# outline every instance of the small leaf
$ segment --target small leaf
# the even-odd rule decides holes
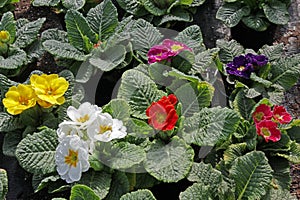
[[[67,8],[67,9],[78,10],[82,8],[83,8],[83,7],[85,4],[85,0],[62,0],[62,2],[63,6]]]
[[[288,9],[286,3],[280,2],[282,1],[274,0],[276,1],[271,1],[267,3],[262,4],[262,7],[266,16],[269,21],[275,24],[277,24],[284,25],[288,23],[289,19],[289,14]]]
[[[76,184],[71,189],[71,191],[70,200],[100,200],[100,197],[96,195],[94,191],[86,185]]]
[[[156,199],[153,195],[151,191],[146,189],[142,189],[144,190],[139,190],[129,193],[126,194],[121,197],[120,200],[138,200],[136,199],[145,200],[156,200]]]
[[[216,18],[222,21],[229,27],[233,27],[237,25],[239,23],[243,16],[246,16],[250,14],[250,8],[247,6],[242,6],[240,2],[237,2],[233,3],[228,3],[221,6],[218,10],[216,16]]]
[[[227,63],[233,61],[234,57],[238,56],[244,53],[244,49],[242,45],[241,45],[236,41],[235,40],[227,41],[222,39],[218,39],[216,43],[217,43],[217,47],[220,48],[219,55],[220,60],[224,63]]]
[[[193,163],[194,152],[193,149],[182,140],[176,136],[171,139],[169,144],[164,144],[158,140],[154,141],[147,152],[147,157],[144,163],[146,170],[153,176],[157,179],[164,182],[176,182],[186,177]]]
[[[248,27],[257,31],[266,31],[270,24],[264,17],[263,15],[258,14],[256,15],[252,15],[246,16],[242,18],[242,22]]]
[[[273,61],[279,59],[281,56],[282,58],[283,53],[283,49],[284,49],[283,43],[279,43],[281,44],[271,45],[273,46],[265,45],[261,47],[263,48],[259,49],[259,53],[264,55],[270,60],[268,61]]]
[[[5,59],[0,60],[0,69],[9,70],[17,69],[21,67],[21,66],[25,64],[26,60],[26,52],[18,48],[11,48],[13,49],[9,49],[9,56]]]
[[[123,121],[123,123],[128,121],[130,117],[130,108],[128,104],[125,100],[121,99],[112,99],[104,108],[103,106],[103,111],[105,112],[109,112],[112,116],[112,117]]]
[[[145,0],[143,3],[144,6],[147,11],[156,16],[160,16],[166,13],[167,11],[167,9],[165,8],[160,8],[157,6],[156,5],[153,1],[149,0]],[[164,2],[163,0],[162,3]]]
[[[21,166],[27,171],[33,173],[47,174],[55,171],[55,156],[56,148],[58,144],[56,131],[49,129],[45,129],[40,132],[35,133],[32,135],[28,135],[18,144],[16,152],[16,156]]]
[[[19,118],[15,118],[11,115],[10,115],[5,112],[0,112],[0,132],[6,132],[13,131],[17,129],[25,127],[23,126],[25,125],[20,123]]]

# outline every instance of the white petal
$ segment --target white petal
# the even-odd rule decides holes
[[[80,118],[80,113],[78,113],[78,111],[75,107],[71,106],[69,106],[67,110],[67,114],[72,121],[77,122],[77,119]]]
[[[79,181],[80,180],[82,171],[80,170],[82,169],[81,164],[82,163],[78,162],[76,167],[71,167],[68,173],[69,176],[71,180],[75,181]]]
[[[69,171],[70,167],[69,165],[65,164],[61,164],[56,166],[58,167],[56,168],[59,175],[62,175],[60,176],[64,175]]]

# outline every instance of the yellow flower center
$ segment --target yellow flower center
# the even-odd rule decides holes
[[[65,155],[65,163],[73,167],[76,167],[78,162],[78,151],[74,151],[70,149],[69,148],[69,153],[66,157]]]
[[[166,115],[162,113],[158,113],[156,116],[156,120],[160,123],[163,123],[165,121],[166,117]]]
[[[246,69],[245,68],[244,66],[239,66],[241,67],[237,68],[238,71],[242,71]]]
[[[48,89],[47,93],[48,95],[52,95],[52,93],[53,93],[51,89]]]
[[[23,96],[20,96],[19,99],[20,104],[23,105],[28,105],[28,99]]]
[[[99,135],[100,134],[102,134],[106,132],[107,131],[112,131],[112,127],[108,125],[100,125]]]
[[[264,127],[261,129],[261,133],[262,132],[264,136],[270,136],[271,134],[271,133],[268,128]]]
[[[276,114],[275,117],[280,120],[283,120],[283,117],[278,114]]]
[[[77,118],[77,121],[83,123],[89,120],[89,115],[87,114],[85,115],[84,116],[79,118],[78,120]]]
[[[184,48],[185,47],[183,47],[179,45],[172,45],[171,47],[172,51],[178,51]]]
[[[262,120],[264,114],[261,112],[255,114],[255,119],[259,120],[258,121]]]

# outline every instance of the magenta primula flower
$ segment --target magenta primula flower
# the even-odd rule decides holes
[[[262,104],[257,107],[256,108],[253,114],[252,113],[252,117],[255,123],[257,123],[263,120],[270,120],[272,118],[273,114],[271,110],[271,107],[265,104]]]
[[[263,137],[264,137],[265,141],[268,142],[270,140],[274,142],[276,142],[280,140],[281,138],[281,133],[279,129],[278,128],[278,124],[276,122],[269,120],[263,120],[256,124],[256,126],[257,134]]]
[[[179,54],[181,52],[185,50],[191,51],[193,50],[186,45],[177,41],[174,41],[169,39],[165,39],[162,43],[162,45],[168,47],[170,50],[171,56],[175,56]]]
[[[273,117],[275,121],[281,124],[287,124],[292,121],[292,116],[288,113],[284,107],[282,106],[275,105],[273,109]]]

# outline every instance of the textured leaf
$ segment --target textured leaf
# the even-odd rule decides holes
[[[184,131],[183,136],[184,140],[188,143],[192,143],[201,146],[213,146],[216,144],[225,140],[234,132],[237,127],[239,123],[239,117],[236,112],[227,108],[223,108],[215,107],[213,108],[203,108],[200,112],[196,113],[191,117],[187,118],[184,123]]]
[[[130,108],[128,104],[125,100],[121,99],[112,99],[103,109],[104,112],[109,112],[112,116],[112,117],[123,121],[123,123],[127,122],[129,120],[130,116]]]
[[[266,31],[270,24],[264,17],[263,15],[250,15],[242,18],[242,22],[248,27],[257,31]]]
[[[115,29],[118,24],[118,15],[116,7],[113,5],[112,1],[108,0],[105,0],[99,4],[94,8],[90,9],[87,15],[87,20],[91,27],[94,32],[99,34],[99,40],[102,41],[106,40],[107,38],[113,34]]]
[[[106,200],[119,200],[122,195],[123,195],[130,191],[129,190],[130,187],[129,182],[127,177],[124,173],[119,171],[115,171],[115,172],[112,177],[112,181],[109,193],[107,197],[106,196]]]
[[[55,171],[55,154],[56,148],[58,144],[57,138],[56,131],[50,129],[46,129],[42,131],[35,133],[32,135],[28,135],[18,144],[16,152],[16,156],[21,166],[27,171],[32,173],[36,173],[43,174],[50,173]]]
[[[291,181],[290,168],[290,164],[288,160],[276,156],[276,157],[268,157],[269,163],[274,171],[273,174],[273,179],[272,181],[276,188],[280,187],[280,189],[288,190],[290,189]]]
[[[209,164],[205,164],[204,162],[199,162],[201,163],[193,163],[192,169],[191,170],[187,178],[189,181],[194,182],[200,183],[204,185],[208,185],[210,186],[209,190],[211,194],[212,197],[216,197],[220,187],[222,186],[222,181],[223,181],[221,172],[215,169]]]
[[[216,57],[217,57],[219,50],[218,48],[214,48],[212,49],[206,50],[202,52],[195,55],[195,62],[193,65],[191,70],[193,74],[199,73],[200,74],[205,73],[211,69]]]
[[[0,60],[0,69],[9,70],[17,69],[21,67],[26,61],[26,54],[23,50],[16,48],[9,50],[9,55],[6,59]]]
[[[34,0],[32,3],[33,6],[38,6],[36,7],[41,6],[57,6],[57,4],[61,1],[59,0],[49,0],[51,1],[47,0]]]
[[[6,199],[5,197],[8,191],[8,181],[7,172],[5,170],[0,168],[0,199]]]
[[[64,43],[59,41],[53,40],[48,40],[44,42],[43,41],[43,46],[47,51],[53,55],[61,57],[61,58],[72,59],[79,61],[83,61],[86,60],[87,56],[82,52],[78,50],[73,46],[68,43]]]
[[[183,140],[176,136],[171,139],[170,143],[165,144],[157,140],[154,142],[152,144],[147,152],[147,157],[144,163],[145,169],[153,176],[157,179],[164,182],[176,182],[184,178],[188,173],[193,163],[194,152],[192,148],[186,144]]]
[[[188,11],[180,9],[174,9],[171,14],[164,15],[161,17],[157,17],[159,18],[158,23],[159,21],[158,26],[164,25],[163,24],[165,23],[174,21],[179,22],[179,21],[184,22],[191,22],[193,20],[192,16]]]
[[[202,51],[204,48],[203,39],[200,27],[197,25],[193,25],[186,28],[177,35],[174,39],[175,40],[185,44],[190,48],[192,48],[195,53]]]
[[[13,116],[8,114],[5,112],[0,112],[0,132],[7,132],[15,130],[19,128],[21,128],[25,126],[22,124],[20,124],[20,122],[18,118],[14,118]],[[2,84],[1,80],[0,83]]]
[[[4,13],[1,19],[0,25],[0,29],[3,30],[4,30],[8,31],[10,35],[10,39],[9,43],[13,43],[15,39],[16,33],[16,23],[14,19],[14,16],[12,12],[8,12]]]
[[[150,174],[146,173],[137,173],[136,176],[136,181],[135,188],[138,189],[150,188],[157,184],[161,183],[160,182],[152,176]]]
[[[285,158],[291,162],[295,164],[299,164],[300,162],[300,144],[297,143],[293,141],[290,145],[290,149],[288,153],[287,154],[279,153],[275,154],[281,157]]]
[[[231,163],[239,157],[243,155],[247,149],[247,143],[236,143],[238,144],[233,144],[229,145],[225,151],[224,152],[223,156],[225,163],[226,164],[230,165]]]
[[[68,10],[67,14],[65,16],[66,30],[67,28],[69,42],[75,47],[80,50],[82,50],[86,52],[86,53],[90,52],[93,46],[94,43],[95,45],[98,41],[97,34],[93,32],[84,16],[79,12],[74,10]]]
[[[19,29],[17,31],[16,38],[16,42],[15,40],[14,45],[20,48],[24,48],[28,46],[28,45],[32,43],[37,39],[38,35],[39,32],[43,24],[46,20],[46,18],[40,18],[35,21],[34,21],[27,23]]]
[[[151,191],[146,189],[142,189],[144,190],[139,190],[129,193],[126,194],[121,197],[120,200],[138,200],[136,199],[145,200],[156,200],[156,199],[153,195]]]
[[[41,34],[41,38],[42,42],[46,41],[47,40],[54,40],[63,42],[67,43],[68,41],[67,36],[67,32],[60,30],[56,28],[54,29],[48,29],[42,32],[44,33]]]
[[[263,197],[264,200],[284,200],[282,199],[287,200],[297,200],[298,198],[296,196],[292,196],[292,195],[290,191],[291,190],[287,190],[277,189],[271,188],[266,196]]]
[[[92,65],[90,64],[88,60],[85,60],[87,61],[81,63],[79,68],[76,74],[76,82],[83,83],[87,83],[91,78],[97,69]]]
[[[110,71],[115,68],[123,62],[125,58],[126,54],[126,50],[124,46],[120,45],[116,45],[108,48],[103,51],[101,51],[97,49],[90,58],[89,60],[90,64],[103,71]]]
[[[157,6],[156,6],[154,1],[149,0],[145,0],[143,3],[144,6],[147,11],[151,13],[151,14],[156,16],[160,16],[166,13],[167,11],[167,9],[165,8],[160,8]]]
[[[281,56],[282,58],[283,53],[283,49],[284,49],[283,43],[279,43],[281,44],[271,45],[273,46],[265,45],[260,49],[259,48],[259,53],[265,55],[267,58],[268,56],[269,61],[273,61],[279,59]]]
[[[222,21],[229,27],[233,27],[237,25],[239,23],[243,16],[246,16],[250,14],[250,8],[247,6],[242,6],[239,1],[235,3],[225,4],[220,7],[217,12],[216,17],[218,19]]]
[[[103,171],[99,172],[91,171],[91,170],[83,174],[79,182],[77,183],[85,185],[89,187],[94,191],[96,195],[100,197],[100,199],[104,199],[108,193],[110,188],[111,180],[112,175],[107,173]]]
[[[180,193],[179,199],[182,200],[190,200],[195,199],[208,200],[212,200],[209,189],[209,185],[205,185],[201,183],[194,183],[192,186],[188,187],[185,191]]]
[[[61,180],[62,182],[62,180],[58,174],[54,175],[45,175],[45,176],[37,174],[34,174],[32,178],[32,185],[35,193],[36,192],[41,191],[41,190],[50,185],[55,183],[56,181]]]
[[[193,0],[192,4],[190,5],[193,7],[201,6],[205,1],[206,0]]]
[[[13,157],[15,156],[15,152],[17,148],[18,143],[22,140],[22,132],[20,131],[14,131],[12,132],[8,132],[4,137],[3,144],[2,148],[3,152],[4,155]]]
[[[253,107],[257,104],[256,103],[253,99],[247,98],[245,93],[243,89],[241,89],[237,94],[235,98],[234,97],[233,105],[233,109],[237,111],[240,116],[247,120],[250,120],[252,116],[251,117]]]
[[[117,0],[118,4],[127,12],[133,15],[137,15],[143,6],[142,5],[140,1],[141,0]],[[145,12],[147,12],[146,10]]]
[[[244,49],[243,46],[238,43],[234,40],[228,41],[221,39],[216,41],[218,47],[220,48],[219,55],[220,60],[224,63],[227,63],[232,61],[234,57],[240,55],[244,53]]]
[[[63,6],[67,8],[67,9],[78,10],[82,8],[85,4],[85,0],[62,0],[62,2]]]
[[[94,191],[89,187],[85,185],[77,184],[73,186],[71,190],[70,200],[100,200],[100,197],[96,195]]]
[[[236,159],[236,160],[233,164],[232,168],[229,170],[230,176],[234,179],[236,187],[236,198],[239,200],[247,198],[250,199],[259,199],[266,194],[266,192],[269,188],[271,182],[273,170],[268,163],[268,161],[263,152],[258,151],[254,151],[247,154]]]
[[[146,114],[146,110],[151,104],[151,103],[156,101],[165,95],[163,91],[158,90],[156,84],[147,76],[143,73],[133,69],[128,71],[124,72],[122,78],[121,83],[117,97],[126,100],[130,106],[132,111],[132,115],[138,118],[145,119],[147,118]]]
[[[289,19],[289,14],[288,9],[286,4],[280,1],[276,0],[275,1],[271,1],[262,5],[262,7],[266,16],[269,21],[275,24],[278,24],[283,25],[288,23]]]

